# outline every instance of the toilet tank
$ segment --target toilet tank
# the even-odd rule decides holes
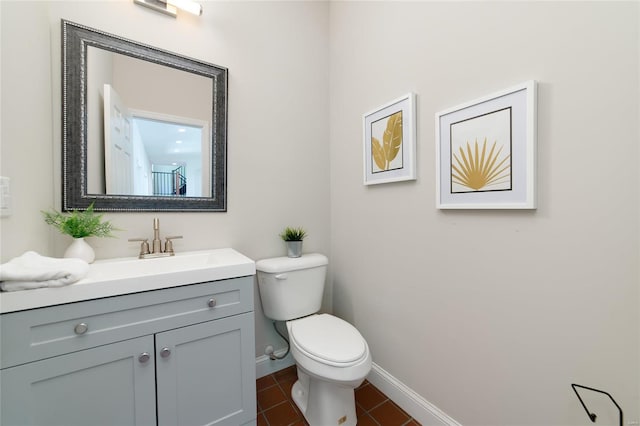
[[[309,315],[319,311],[321,306],[328,262],[327,257],[321,254],[306,254],[297,258],[281,257],[277,258],[263,259],[256,262],[256,266],[260,296],[264,313],[271,320],[285,321]]]

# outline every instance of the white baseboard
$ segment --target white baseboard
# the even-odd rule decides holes
[[[271,360],[266,354],[256,358],[256,378],[260,378],[266,376],[275,372],[283,369],[295,364],[295,363],[290,352],[288,355],[281,360]],[[280,356],[286,352],[286,349],[285,349],[275,351],[275,355]]]
[[[460,426],[462,425],[401,382],[379,366],[373,362],[372,369],[367,378],[369,382],[375,386],[412,417],[418,421],[422,426]]]

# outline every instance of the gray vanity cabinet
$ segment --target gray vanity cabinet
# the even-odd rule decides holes
[[[128,425],[155,425],[155,397],[153,389],[155,379],[153,361],[141,366],[136,358],[138,354],[153,348],[153,338],[147,336],[21,365],[0,371],[2,425],[93,425],[97,426]]]
[[[255,352],[243,351],[243,348],[254,347],[253,334],[249,335],[245,330],[253,330],[254,324],[253,314],[243,314],[237,316],[170,331],[156,335],[156,361],[158,402],[158,426],[221,424],[228,425],[241,425],[255,418],[255,372],[250,378],[243,372],[249,365],[255,370]],[[241,378],[250,379],[253,383],[243,382]],[[247,398],[246,392],[251,392],[253,398]],[[163,357],[167,350],[171,352]]]
[[[5,314],[0,317],[0,366],[0,422],[3,426],[22,425],[120,425],[233,425],[256,424],[253,293],[253,277],[238,278],[73,303]]]

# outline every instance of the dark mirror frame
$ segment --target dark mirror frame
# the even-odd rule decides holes
[[[62,19],[62,163],[62,211],[85,210],[92,202],[96,211],[148,212],[155,211],[197,211],[226,212],[227,96],[228,69],[179,55],[68,21]],[[132,195],[88,194],[87,189],[87,49],[90,45],[102,49],[211,78],[213,82],[212,104],[211,155],[211,197],[136,196]]]

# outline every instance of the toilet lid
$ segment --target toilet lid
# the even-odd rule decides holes
[[[335,363],[341,364],[354,362],[362,358],[366,351],[366,343],[357,329],[347,322],[328,314],[320,314],[293,321],[290,329],[290,333],[299,349],[316,358]]]

